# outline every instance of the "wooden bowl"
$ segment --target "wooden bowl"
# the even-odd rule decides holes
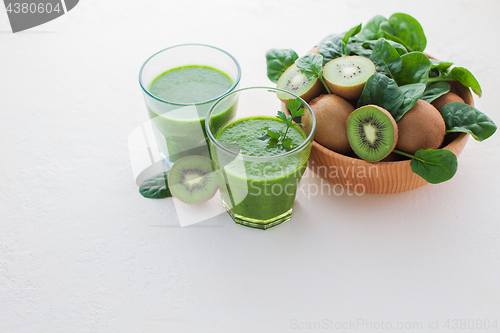
[[[403,192],[415,189],[428,184],[423,178],[412,172],[409,159],[400,161],[370,163],[358,158],[343,155],[330,150],[321,145],[315,141],[313,141],[311,153],[308,163],[308,167],[314,172],[324,179],[333,184],[338,184],[351,191],[358,193],[383,194],[390,194]],[[451,133],[446,136],[442,148],[454,152],[458,157],[464,148],[470,134],[462,133]],[[451,82],[452,89],[450,90],[461,96],[467,104],[474,106],[474,102],[469,89],[456,82]]]

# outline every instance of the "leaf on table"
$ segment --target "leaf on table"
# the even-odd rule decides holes
[[[168,170],[167,172],[163,172],[156,175],[150,178],[145,180],[139,187],[139,191],[143,197],[148,198],[156,199],[160,199],[172,196],[168,188]]]

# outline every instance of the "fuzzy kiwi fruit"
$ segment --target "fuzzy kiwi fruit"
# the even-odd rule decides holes
[[[354,110],[351,114],[347,122],[347,134],[350,145],[355,153],[361,158],[367,161],[372,162],[380,161],[392,152],[398,140],[398,127],[394,119],[388,111],[376,105],[367,105]]]
[[[307,102],[311,101],[314,98],[325,92],[325,89],[323,85],[320,80],[316,78],[309,80],[307,78],[294,63],[281,75],[277,83],[277,88],[283,89],[295,94],[303,99]],[[292,96],[278,92],[277,95],[285,104]]]
[[[172,194],[181,201],[188,204],[197,204],[211,199],[215,194],[217,190],[217,181],[215,173],[213,172],[211,160],[206,157],[194,155],[181,158],[175,162],[169,172],[168,179],[168,185]]]
[[[417,150],[424,149],[439,149],[444,139],[446,128],[445,123],[440,113],[434,106],[423,100],[418,100],[416,104],[397,122],[399,130],[399,139],[395,149],[414,155]]]
[[[441,110],[442,107],[447,104],[453,102],[458,102],[465,103],[463,99],[459,96],[456,94],[452,92],[448,92],[431,102],[431,103],[437,110]]]
[[[351,104],[342,98],[333,94],[324,94],[312,100],[309,104],[316,118],[316,130],[314,140],[325,147],[338,153],[345,154],[351,152],[351,148],[347,136],[346,128],[347,120],[354,108]],[[302,122],[307,126],[310,121],[311,116],[308,112],[303,118]]]
[[[375,66],[371,60],[365,57],[357,56],[344,56],[331,60],[324,66],[323,71],[324,78],[331,92],[346,99],[358,99],[362,92],[364,86],[369,77],[376,72]]]

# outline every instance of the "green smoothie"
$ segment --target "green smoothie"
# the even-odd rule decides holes
[[[220,184],[227,184],[219,187],[223,201],[231,215],[238,221],[238,218],[253,222],[258,229],[260,224],[264,225],[280,216],[289,216],[293,207],[298,183],[305,169],[310,149],[289,153],[277,139],[261,140],[269,127],[284,132],[286,128],[285,124],[275,118],[260,116],[241,119],[225,126],[216,135],[217,141],[230,150],[234,151],[239,149],[240,157],[229,159],[220,149],[216,154],[212,154],[218,174]],[[292,139],[291,151],[306,140],[306,134],[300,129],[292,126],[286,136]]]
[[[185,104],[188,103],[201,103],[215,98],[222,95],[230,89],[234,82],[228,75],[212,67],[192,65],[190,66],[184,66],[171,69],[161,74],[156,78],[152,82],[149,89],[150,93],[159,98],[169,102]]]
[[[148,89],[151,94],[164,101],[155,100],[149,101],[148,108],[154,127],[160,133],[155,133],[161,151],[173,162],[182,157],[190,155],[202,155],[209,157],[205,129],[205,117],[214,102],[206,102],[214,99],[224,94],[230,90],[234,82],[226,73],[212,67],[197,65],[190,65],[171,69],[161,74],[152,81]],[[226,122],[231,118],[235,104],[230,104],[226,109],[213,116],[216,122]]]

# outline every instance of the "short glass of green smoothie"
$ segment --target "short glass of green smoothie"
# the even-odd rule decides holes
[[[205,125],[205,117],[213,103],[224,95],[237,89],[241,76],[241,69],[236,59],[228,53],[213,46],[198,44],[184,44],[167,48],[151,56],[143,65],[140,71],[139,80],[157,143],[163,160],[170,166],[177,160],[183,157],[191,155],[201,155],[209,157]],[[235,110],[237,104],[233,104],[214,115],[215,121],[225,122]]]
[[[237,224],[260,229],[267,229],[290,220],[294,205],[298,184],[305,170],[309,156],[316,126],[316,120],[308,104],[297,96],[284,90],[265,87],[249,87],[231,92],[219,100],[213,105],[206,118],[206,126],[211,157],[218,181],[222,202],[226,210]],[[288,109],[280,99],[284,100],[293,99],[295,103],[295,109],[303,112],[304,116],[292,118]],[[235,103],[238,99],[238,108],[222,121],[216,116]],[[283,121],[284,116],[289,122]]]

